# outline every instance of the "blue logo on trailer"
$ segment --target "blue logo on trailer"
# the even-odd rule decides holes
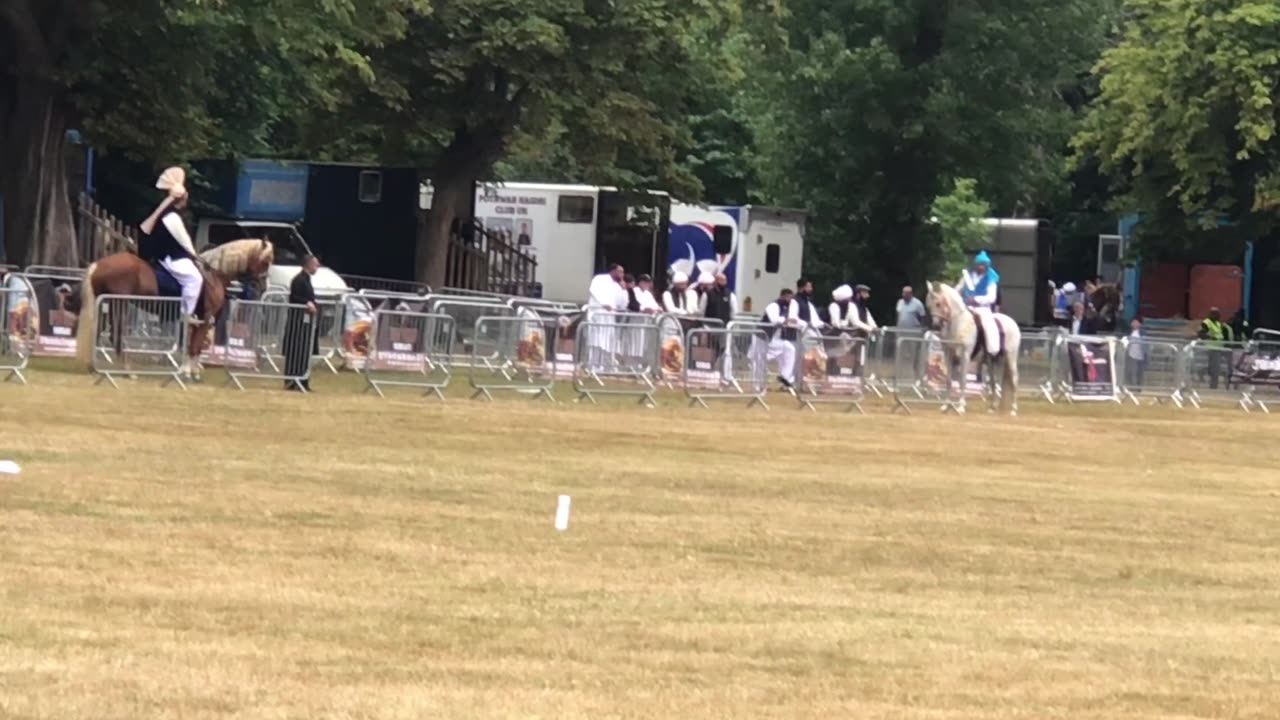
[[[709,209],[673,203],[669,228],[668,259],[668,273],[681,272],[688,276],[691,284],[696,283],[698,275],[703,272],[715,273],[722,272],[727,276],[730,289],[736,290],[739,208],[715,208]],[[717,226],[730,228],[732,235],[730,252],[717,255],[715,245],[715,231]]]

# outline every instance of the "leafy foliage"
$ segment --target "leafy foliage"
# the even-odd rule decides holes
[[[935,199],[931,207],[932,220],[938,224],[942,241],[939,254],[939,262],[928,271],[939,271],[944,278],[958,277],[966,265],[966,253],[970,250],[984,247],[990,240],[990,229],[983,223],[983,219],[990,216],[991,206],[978,196],[977,183],[973,178],[961,178],[956,180],[952,191]]]
[[[1073,144],[1081,161],[1096,158],[1119,192],[1116,206],[1145,213],[1149,241],[1167,233],[1172,238],[1196,237],[1189,230],[1215,228],[1223,218],[1235,222],[1251,222],[1273,218],[1280,195],[1277,93],[1280,89],[1280,6],[1270,0],[1128,0],[1121,42],[1104,54],[1095,69],[1102,88]]]

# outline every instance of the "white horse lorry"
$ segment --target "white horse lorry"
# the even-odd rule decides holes
[[[616,261],[633,274],[651,274],[659,288],[665,287],[671,274],[682,272],[694,280],[700,272],[725,273],[745,312],[761,312],[783,287],[791,287],[801,272],[804,247],[805,213],[796,210],[750,206],[697,206],[674,201],[664,192],[630,193],[607,187],[513,182],[480,184],[476,192],[474,217],[490,232],[499,232],[530,251],[538,259],[538,276],[545,299],[584,302],[590,278],[596,270]]]

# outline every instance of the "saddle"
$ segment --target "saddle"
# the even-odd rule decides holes
[[[970,309],[977,328],[977,336],[973,351],[970,360],[976,360],[981,356],[986,348],[984,324],[977,313]],[[997,357],[1005,352],[1005,334],[1004,329],[1000,322],[996,320],[995,324],[999,335],[997,345],[997,353],[992,357]]]

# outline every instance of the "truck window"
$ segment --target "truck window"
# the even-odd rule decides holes
[[[588,196],[563,195],[558,198],[558,221],[562,223],[585,224],[591,223],[594,218],[595,198]]]
[[[378,171],[363,171],[359,173],[358,188],[358,198],[360,202],[368,204],[375,204],[380,202],[382,198],[382,173]]]
[[[774,274],[778,273],[780,268],[780,244],[768,244],[766,247],[765,272]]]
[[[716,225],[713,230],[713,249],[717,256],[727,255],[733,251],[734,230],[733,226]]]

